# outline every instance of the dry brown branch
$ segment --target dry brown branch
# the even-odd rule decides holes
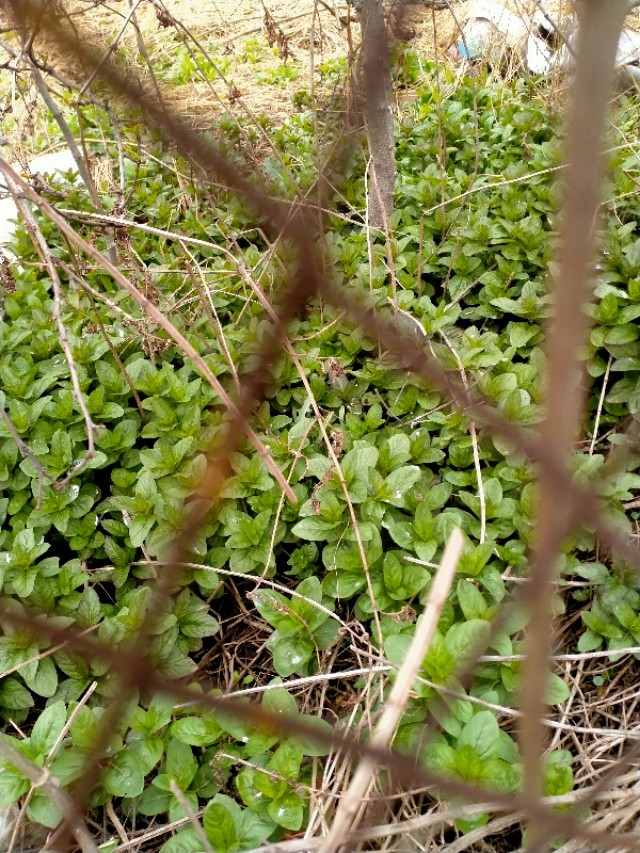
[[[199,841],[202,843],[205,853],[215,853],[206,835],[198,818],[184,794],[173,778],[170,782],[171,791],[183,809],[189,821],[197,835]]]
[[[232,418],[226,439],[208,471],[199,493],[215,500],[226,472],[226,459],[236,444],[241,426],[286,494],[292,495],[289,485],[247,422],[253,406],[263,393],[268,368],[282,344],[288,348],[287,323],[318,289],[344,309],[413,371],[438,383],[476,420],[502,435],[540,464],[541,484],[534,579],[521,595],[533,605],[523,706],[523,750],[525,757],[525,795],[507,797],[425,773],[412,758],[393,755],[388,749],[389,729],[368,747],[341,733],[321,738],[298,721],[281,721],[247,705],[237,705],[239,716],[262,724],[268,723],[326,743],[363,759],[361,769],[385,762],[406,778],[473,801],[492,799],[491,810],[512,809],[514,814],[495,820],[494,827],[517,820],[522,811],[539,831],[533,842],[541,848],[550,836],[573,834],[581,841],[604,848],[636,849],[638,840],[628,835],[608,833],[608,823],[597,833],[582,828],[577,810],[565,816],[549,810],[553,804],[539,798],[544,716],[543,693],[550,655],[551,602],[556,554],[567,534],[581,520],[597,526],[603,540],[637,564],[637,549],[602,521],[596,491],[571,482],[569,459],[583,404],[582,369],[578,356],[589,324],[584,315],[602,168],[601,136],[616,34],[627,6],[620,0],[610,0],[606,7],[597,0],[584,0],[575,107],[571,128],[571,163],[567,171],[562,250],[557,291],[557,314],[550,331],[547,416],[539,437],[513,426],[482,400],[474,397],[463,376],[460,383],[424,354],[421,344],[405,340],[400,327],[352,300],[334,283],[323,280],[322,258],[312,243],[319,238],[317,210],[311,206],[279,204],[232,168],[217,152],[167,112],[161,103],[142,99],[133,79],[125,76],[105,58],[100,69],[91,61],[94,76],[98,69],[117,92],[138,105],[151,125],[157,128],[201,168],[240,195],[267,224],[270,235],[292,241],[297,254],[296,263],[289,272],[290,286],[275,315],[269,306],[274,329],[253,375],[236,379],[243,391],[237,404],[229,398],[173,325],[106,259],[76,235],[63,218],[13,175],[22,192],[42,209],[75,244],[97,261],[190,356],[220,395]],[[133,686],[174,695],[186,702],[194,702],[194,692],[149,671],[144,654],[145,626],[132,651],[108,650],[70,630],[37,623],[49,639],[72,643],[80,655],[106,657],[121,680],[123,696]],[[190,518],[159,585],[170,585],[171,570],[180,567],[201,517]],[[599,794],[638,752],[639,745],[587,790],[580,803]],[[60,19],[51,18],[51,31],[63,47],[89,61],[86,50],[63,30]],[[78,796],[74,812],[64,809],[76,833],[82,830],[77,818],[84,797]],[[211,695],[196,699],[203,708],[230,707]],[[106,740],[122,706],[115,702],[105,722]],[[5,616],[15,624],[32,625],[34,620],[9,613]],[[92,767],[81,781],[88,792],[96,777]],[[562,723],[575,733],[597,728]],[[34,11],[31,2],[16,4],[24,12]],[[288,842],[270,850],[294,849]],[[316,406],[316,417],[321,430],[325,426]],[[457,845],[461,851],[472,839],[466,839]],[[313,849],[313,841],[295,849]],[[356,809],[361,797],[352,795]],[[601,60],[589,63],[583,56]]]
[[[96,186],[88,166],[86,155],[81,152],[71,129],[55,99],[52,95],[40,68],[33,57],[33,44],[38,29],[34,28],[33,32],[29,34],[23,33],[23,53],[40,96],[58,125],[77,166],[81,179],[87,190],[97,212],[104,214],[105,210],[100,199]],[[109,242],[109,256],[113,264],[117,262],[112,236]],[[83,90],[78,93],[82,96]]]
[[[41,772],[43,778],[48,774],[51,763],[68,733],[73,723],[97,687],[98,683],[94,681],[84,693],[61,730],[49,752],[43,765]],[[29,802],[35,790],[39,785],[34,784],[24,799],[14,826],[7,853],[11,853],[15,850],[21,823],[26,813]]]
[[[541,441],[559,470],[569,471],[573,443],[579,430],[585,398],[585,371],[581,353],[590,327],[585,308],[590,300],[591,265],[595,249],[594,233],[600,200],[603,160],[601,155],[605,113],[613,83],[615,57],[619,35],[627,9],[626,0],[613,0],[606,5],[590,0],[579,5],[580,22],[577,64],[567,142],[571,155],[565,177],[558,274],[554,291],[555,305],[547,342],[547,390],[545,400],[545,416],[540,432]],[[569,501],[558,500],[558,479],[548,466],[542,466],[540,474],[532,578],[528,599],[531,615],[527,637],[528,657],[523,666],[521,746],[524,764],[524,794],[531,804],[540,797],[542,789],[541,762],[544,749],[543,718],[552,622],[552,588],[549,582],[555,575],[558,554],[564,540],[575,525],[575,512]],[[545,844],[550,836],[544,827],[532,825],[532,849]]]

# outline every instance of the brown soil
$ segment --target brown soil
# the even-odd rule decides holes
[[[316,107],[321,108],[332,92],[333,79],[321,71],[357,48],[361,29],[345,0],[275,0],[143,0],[136,9],[137,18],[129,19],[121,4],[91,6],[82,0],[70,0],[65,7],[72,11],[73,24],[85,44],[93,44],[97,56],[106,56],[111,46],[116,62],[142,79],[144,85],[152,91],[151,76],[132,22],[139,21],[144,49],[152,68],[164,68],[163,96],[168,106],[193,119],[197,127],[207,127],[225,110],[231,110],[242,122],[261,112],[278,121],[295,111],[294,95],[302,90],[313,91]],[[447,54],[471,0],[451,0],[451,9],[435,10],[423,5],[404,6],[404,14],[392,16],[398,46],[405,45],[417,51],[426,60],[449,61]],[[0,70],[0,90],[7,115],[17,119],[14,127],[9,119],[3,131],[10,141],[10,157],[22,159],[42,150],[42,135],[33,132],[41,106],[34,90],[17,97],[10,69]],[[193,42],[184,38],[187,30],[212,57],[221,73],[207,81],[195,74],[185,83],[178,72],[166,80],[166,70],[177,64],[178,51],[184,56],[184,43],[189,42],[195,56],[202,55]],[[65,56],[43,30],[36,40],[36,52],[67,77],[83,85],[89,76],[74,57]],[[561,25],[568,20],[574,0],[545,0],[544,9]],[[529,21],[538,7],[535,0],[501,0],[507,8]],[[627,25],[640,30],[640,9],[628,16]]]

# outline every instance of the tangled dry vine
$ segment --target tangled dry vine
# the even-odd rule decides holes
[[[233,399],[180,331],[110,258],[82,238],[65,219],[0,158],[0,167],[19,204],[27,198],[58,227],[77,251],[95,261],[171,337],[215,390],[228,415],[224,438],[212,452],[194,498],[185,506],[182,530],[159,572],[156,587],[132,648],[113,650],[69,627],[61,628],[42,620],[38,614],[24,615],[7,608],[1,616],[7,623],[44,633],[51,643],[64,643],[84,658],[108,660],[120,688],[70,797],[60,793],[53,778],[29,766],[10,746],[0,741],[0,753],[59,804],[69,831],[83,850],[96,850],[84,818],[89,797],[100,776],[102,760],[132,689],[168,695],[182,702],[194,701],[193,689],[152,671],[146,651],[154,622],[192,553],[192,542],[214,506],[230,474],[229,461],[242,435],[248,437],[290,501],[297,495],[250,424],[269,382],[269,369],[283,349],[293,355],[288,335],[289,324],[311,300],[322,299],[341,309],[407,369],[439,386],[477,425],[501,435],[536,464],[539,477],[536,530],[530,577],[521,597],[531,612],[523,672],[521,741],[524,769],[524,792],[513,796],[497,795],[494,789],[455,782],[424,770],[412,759],[388,750],[389,738],[367,744],[351,733],[320,734],[313,727],[226,697],[198,695],[201,709],[232,706],[240,719],[314,739],[362,760],[362,767],[387,766],[407,785],[420,782],[467,803],[491,804],[490,811],[512,811],[530,824],[529,850],[544,850],[555,837],[579,838],[591,849],[638,849],[636,836],[593,830],[583,825],[583,811],[640,755],[640,741],[563,813],[543,798],[541,762],[544,751],[545,686],[551,655],[553,581],[561,545],[580,523],[595,526],[601,541],[638,568],[637,546],[612,526],[600,509],[598,484],[584,485],[573,478],[570,458],[584,409],[586,378],[581,353],[589,331],[587,308],[591,300],[591,280],[605,160],[602,155],[606,109],[613,82],[614,59],[620,30],[629,5],[627,0],[581,0],[577,5],[580,21],[576,68],[569,113],[559,251],[554,286],[554,313],[547,334],[545,419],[537,430],[523,430],[475,393],[457,373],[445,370],[415,337],[408,337],[399,312],[391,324],[363,298],[356,301],[336,279],[322,242],[325,199],[336,164],[348,161],[351,149],[349,130],[356,117],[347,115],[343,144],[334,150],[317,182],[316,202],[301,198],[292,203],[276,198],[247,177],[207,139],[166,108],[161,97],[151,97],[140,81],[117,65],[106,47],[98,62],[69,25],[69,13],[62,5],[16,0],[11,5],[27,56],[36,33],[44,26],[61,53],[80,61],[91,79],[103,81],[116,96],[135,106],[149,127],[184,155],[197,171],[236,194],[267,233],[291,246],[286,286],[275,309],[265,304],[272,323],[252,371],[237,376],[238,398]],[[349,816],[323,841],[313,840],[322,851],[344,849],[351,843],[343,836],[362,804],[362,785],[345,805]],[[55,282],[57,268],[34,223],[33,235]],[[87,409],[87,462],[93,453],[91,419]],[[65,849],[71,838],[58,836],[58,849]],[[361,546],[362,571],[368,573],[365,551]],[[294,850],[288,841],[270,850]],[[75,395],[82,409],[82,392],[76,383]],[[295,850],[313,849],[306,839]],[[430,730],[437,731],[437,719],[431,714]],[[67,352],[69,369],[74,376],[73,357]],[[66,488],[71,478],[64,478],[56,486]],[[414,677],[403,687],[407,695]]]

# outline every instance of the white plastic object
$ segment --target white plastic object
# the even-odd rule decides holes
[[[65,148],[58,151],[37,156],[28,162],[28,169],[26,173],[20,164],[12,164],[12,168],[20,175],[52,175],[58,172],[64,173],[73,172],[75,180],[79,180],[79,174],[77,165],[69,149]],[[0,173],[0,251],[7,255],[7,251],[4,247],[12,241],[15,235],[16,227],[16,220],[19,214],[13,198],[8,189],[2,173]]]
[[[474,0],[468,6],[462,26],[461,36],[457,44],[457,52],[460,59],[474,60],[481,59],[497,61],[505,58],[508,53],[521,56],[528,71],[534,74],[543,74],[549,71],[551,59],[551,49],[542,36],[546,28],[543,16],[536,14],[528,20],[512,12],[497,0]]]

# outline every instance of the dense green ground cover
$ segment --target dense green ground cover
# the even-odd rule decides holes
[[[447,533],[459,525],[468,540],[458,579],[421,672],[426,681],[464,691],[455,671],[488,637],[490,621],[513,588],[507,576],[526,573],[534,494],[532,465],[484,430],[478,432],[478,453],[486,504],[486,529],[482,529],[477,470],[468,420],[435,388],[408,373],[332,307],[318,300],[288,330],[342,466],[371,574],[366,580],[345,498],[294,364],[284,355],[275,363],[267,396],[257,409],[254,426],[300,499],[290,506],[250,445],[232,457],[233,476],[192,546],[194,563],[153,623],[149,662],[170,677],[188,677],[225,633],[224,614],[235,613],[229,581],[250,598],[269,631],[269,663],[258,672],[234,674],[239,687],[354,665],[345,625],[359,620],[391,663],[401,662]],[[63,313],[81,385],[96,431],[97,457],[61,491],[45,481],[0,421],[0,577],[3,607],[38,613],[59,626],[74,625],[115,646],[129,643],[144,620],[155,573],[144,557],[161,558],[180,528],[184,506],[226,419],[214,392],[170,341],[105,274],[77,261],[52,225],[41,223],[54,254],[66,264]],[[467,80],[440,102],[437,87],[425,81],[397,134],[398,190],[391,247],[399,307],[423,325],[425,346],[495,403],[511,420],[531,426],[540,416],[543,369],[541,324],[550,307],[547,286],[558,194],[554,169],[560,161],[557,121],[528,84]],[[92,807],[114,801],[120,815],[176,820],[185,814],[172,782],[195,810],[204,808],[204,829],[216,851],[238,851],[304,826],[314,760],[323,750],[215,714],[175,708],[170,700],[135,695],[116,733]],[[277,302],[283,275],[260,228],[239,201],[212,187],[195,186],[187,166],[147,138],[142,163],[137,163],[137,128],[132,121],[125,169],[126,199],[118,214],[212,243],[211,247],[181,245],[131,227],[117,235],[125,272],[138,279],[232,393],[234,382],[225,348],[239,373],[250,368],[269,324],[240,267]],[[608,472],[605,457],[640,404],[640,264],[636,156],[625,141],[636,136],[636,112],[620,108],[605,211],[606,249],[599,264],[589,362],[594,385],[584,443],[576,448],[576,471],[599,479],[615,523],[631,526],[622,506],[640,485],[634,453],[626,454],[626,471]],[[0,332],[0,400],[21,438],[52,477],[62,478],[83,458],[88,437],[52,317],[52,284],[25,233],[19,233],[14,290],[5,287]],[[117,684],[102,661],[84,661],[65,648],[40,656],[52,646],[44,634],[3,624],[0,646],[0,715],[19,724],[27,739],[11,734],[11,742],[69,786],[77,776]],[[427,767],[510,792],[519,786],[518,745],[486,706],[462,697],[437,713],[442,732],[421,747],[425,720],[437,690],[420,682],[398,735],[397,747],[421,752]],[[563,578],[585,583],[557,596],[557,610],[583,608],[579,649],[620,648],[640,642],[640,591],[623,565],[596,562],[596,537],[586,529],[567,544]],[[373,240],[373,265],[358,212],[364,209],[362,158],[354,157],[339,181],[341,197],[326,234],[336,273],[346,289],[367,293],[382,314],[394,314],[385,239]],[[301,112],[282,127],[265,126],[278,151],[262,164],[275,193],[287,195],[314,182],[314,114]],[[519,663],[510,661],[480,664],[466,693],[485,702],[513,707],[517,701]],[[527,615],[515,609],[487,646],[490,654],[515,655]],[[548,757],[547,794],[572,789],[571,753],[561,749]],[[6,765],[0,776],[0,806],[29,792],[29,781]],[[222,147],[242,163],[248,141],[228,117],[220,129]],[[60,817],[40,790],[30,798],[28,817],[52,827]],[[297,699],[283,688],[262,694],[265,708],[299,714]],[[189,826],[161,848],[182,853],[202,846]],[[94,680],[98,684],[51,757],[50,753],[72,712]],[[614,432],[589,451],[594,418],[607,369],[598,433]],[[64,208],[91,210],[82,191],[66,190]],[[554,675],[548,699],[557,704],[568,696],[568,688]],[[106,306],[77,285],[78,275],[113,303]],[[105,249],[106,234],[78,223],[79,230]],[[109,133],[105,117],[87,112],[85,120]],[[286,586],[290,594],[253,582],[259,576]]]

